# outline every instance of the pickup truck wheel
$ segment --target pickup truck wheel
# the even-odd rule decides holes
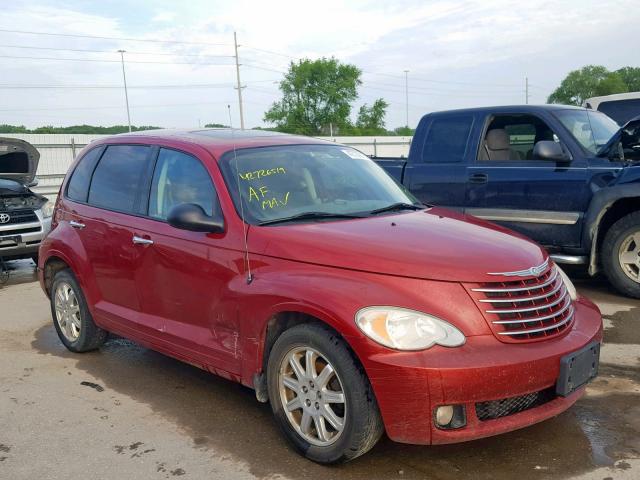
[[[384,430],[379,410],[370,384],[362,368],[341,339],[328,328],[315,324],[302,324],[287,330],[277,339],[269,356],[267,375],[269,399],[277,423],[286,437],[301,454],[315,462],[326,464],[346,462],[364,454],[376,444]]]
[[[606,234],[602,249],[602,262],[606,276],[615,288],[625,295],[636,298],[640,298],[640,212],[634,212],[622,218],[612,225]]]
[[[70,270],[62,270],[57,272],[52,283],[50,298],[52,316],[55,328],[60,339],[67,349],[77,353],[90,351],[99,348],[107,338],[108,333],[96,325],[88,309],[86,300],[76,278]]]

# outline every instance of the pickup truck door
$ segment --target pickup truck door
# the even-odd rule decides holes
[[[546,246],[555,247],[578,247],[580,243],[583,214],[586,210],[591,196],[588,186],[587,161],[577,150],[571,150],[573,159],[569,162],[557,162],[532,158],[533,147],[538,140],[558,140],[566,147],[575,146],[554,118],[527,114],[508,113],[510,114],[487,115],[475,158],[468,166],[465,212],[481,218],[496,222],[521,233]],[[500,145],[501,137],[506,144]]]
[[[448,112],[444,114],[434,114],[426,116],[418,127],[424,134],[416,135],[412,144],[409,159],[404,172],[403,183],[421,202],[449,208],[462,211],[465,203],[465,191],[467,167],[466,162],[471,149],[470,142],[474,128],[475,120],[474,115],[467,113]]]

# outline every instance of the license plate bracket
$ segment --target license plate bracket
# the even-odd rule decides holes
[[[591,343],[579,350],[563,356],[560,361],[560,373],[556,385],[556,393],[560,396],[567,396],[576,390],[585,385],[595,378],[598,373],[600,349],[600,342],[595,341]]]

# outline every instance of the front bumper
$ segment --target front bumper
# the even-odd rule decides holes
[[[559,414],[571,406],[584,392],[584,387],[565,397],[557,397],[540,405],[520,412],[490,420],[479,420],[476,414],[476,403],[507,399],[545,390],[555,386],[560,370],[560,358],[602,338],[602,320],[598,308],[586,298],[579,298],[575,303],[576,313],[574,325],[568,334],[546,341],[531,343],[502,343],[492,335],[470,336],[462,347],[450,348],[437,346],[422,352],[380,352],[367,356],[363,361],[378,401],[388,436],[398,442],[418,444],[439,444],[460,442],[495,435],[527,426]],[[465,406],[467,423],[464,427],[452,430],[443,430],[436,427],[433,420],[436,406],[456,404]]]
[[[6,225],[0,225],[0,256],[7,259],[24,257],[28,257],[37,254],[41,242],[51,229],[51,218],[44,218],[39,210],[35,210],[38,222],[23,223]]]

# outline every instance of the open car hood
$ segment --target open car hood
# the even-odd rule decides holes
[[[12,138],[0,137],[0,178],[13,180],[25,185],[32,183],[35,177],[39,161],[40,154],[34,146],[23,140]]]
[[[597,156],[608,156],[616,146],[620,142],[625,158],[632,161],[640,161],[640,115],[630,120],[620,128],[600,150]]]

